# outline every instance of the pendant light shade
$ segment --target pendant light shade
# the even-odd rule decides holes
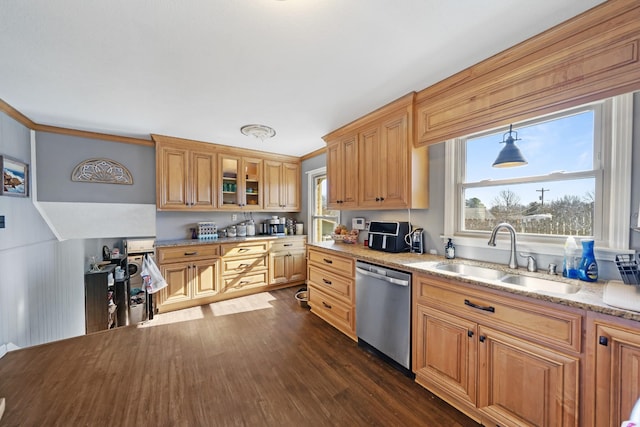
[[[520,140],[517,136],[517,132],[512,131],[512,125],[510,125],[510,130],[502,136],[504,141],[500,142],[505,144],[492,166],[500,168],[513,167],[522,166],[528,164],[521,152],[515,143],[515,141]],[[515,138],[511,135],[515,133]]]

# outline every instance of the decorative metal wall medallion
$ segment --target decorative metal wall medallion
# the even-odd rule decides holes
[[[133,179],[131,174],[126,167],[116,161],[103,158],[95,158],[86,160],[78,164],[74,169],[71,177],[72,181],[81,182],[105,183],[116,184],[124,184],[133,185]]]

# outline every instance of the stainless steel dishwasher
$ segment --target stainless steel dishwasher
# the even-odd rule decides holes
[[[368,349],[381,356],[401,371],[406,375],[412,376],[410,363],[411,299],[411,274],[378,265],[357,261],[356,266],[356,331],[359,345]]]

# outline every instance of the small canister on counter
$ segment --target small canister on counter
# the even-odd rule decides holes
[[[228,227],[227,232],[227,237],[231,238],[237,236],[237,230],[235,225],[233,226]]]

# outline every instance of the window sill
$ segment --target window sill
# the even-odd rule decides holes
[[[531,236],[523,236],[517,235],[517,251],[528,254],[554,256],[564,257],[564,244],[566,237],[537,239]],[[499,233],[497,238],[495,247],[489,247],[488,244],[490,233],[460,233],[453,236],[440,236],[443,242],[446,243],[447,239],[451,238],[457,247],[481,248],[484,249],[488,248],[509,251],[510,249],[510,239],[508,233]],[[609,248],[598,246],[598,242],[595,243],[595,254],[597,259],[604,261],[615,261],[615,256],[619,254],[635,254],[634,250]],[[580,249],[580,238],[576,238]]]

